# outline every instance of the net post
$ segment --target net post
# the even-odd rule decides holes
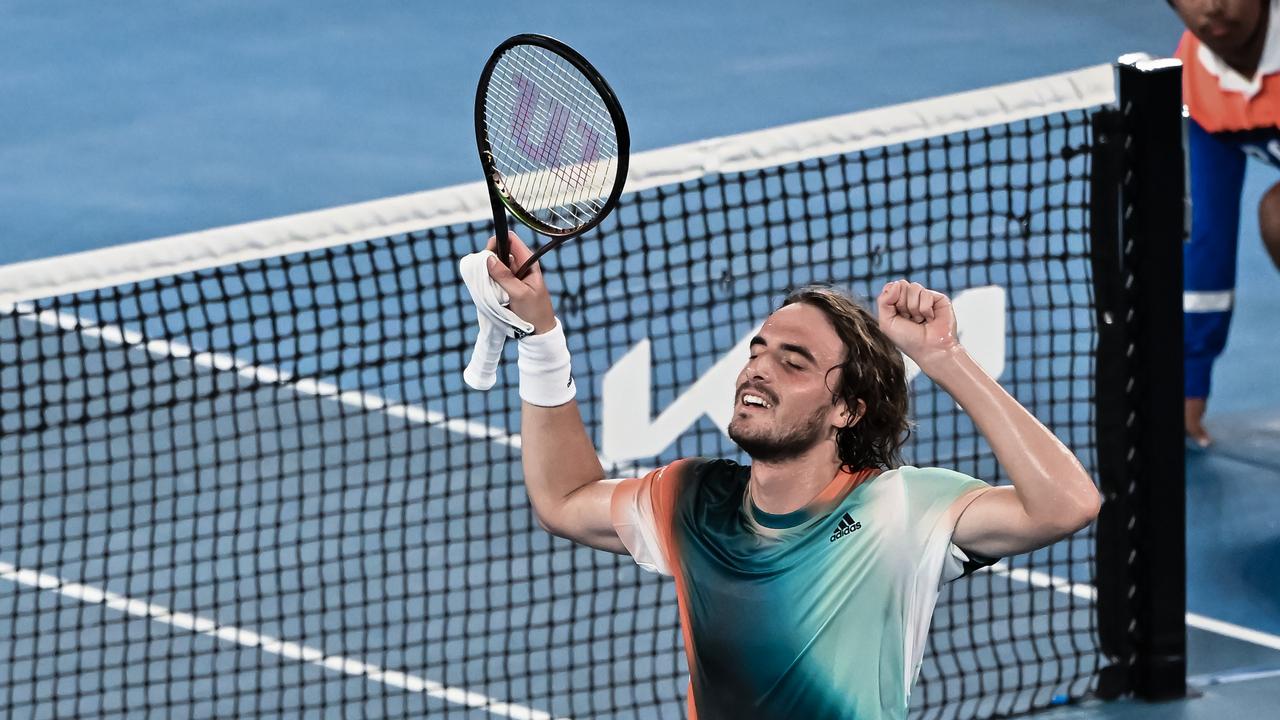
[[[1092,115],[1092,155],[1090,201],[1091,260],[1098,339],[1095,351],[1096,469],[1104,502],[1096,524],[1095,581],[1099,647],[1106,660],[1099,673],[1096,695],[1111,700],[1131,692],[1130,665],[1133,655],[1129,631],[1133,613],[1128,600],[1129,577],[1127,559],[1132,548],[1126,529],[1130,503],[1125,480],[1128,443],[1126,424],[1130,414],[1126,388],[1130,371],[1125,352],[1128,344],[1120,251],[1121,214],[1120,207],[1120,188],[1123,175],[1123,136],[1119,110],[1105,107]]]
[[[1100,640],[1110,663],[1100,676],[1098,694],[1108,698],[1130,693],[1148,701],[1174,698],[1186,695],[1185,463],[1182,418],[1182,245],[1186,237],[1186,195],[1180,63],[1168,60],[1122,62],[1117,67],[1118,109],[1095,118],[1097,146],[1093,204],[1095,280],[1099,291],[1098,404],[1099,474],[1106,503],[1098,522],[1097,584]]]

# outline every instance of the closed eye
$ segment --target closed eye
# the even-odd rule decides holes
[[[784,342],[779,348],[780,353],[787,353],[782,356],[782,363],[787,367],[794,370],[803,370],[816,362],[812,353],[803,346]],[[768,347],[767,343],[761,336],[757,336],[752,339],[750,346],[752,351],[749,357],[750,360],[755,360],[759,355],[758,349]]]

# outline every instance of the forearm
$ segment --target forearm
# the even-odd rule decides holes
[[[998,461],[1011,479],[1019,501],[1028,518],[1034,523],[1072,531],[1096,517],[1100,497],[1091,478],[1071,451],[1051,432],[983,370],[961,346],[939,351],[920,363],[922,370],[949,394],[965,410],[992,448]]]
[[[509,267],[491,257],[486,264],[490,275],[508,295],[512,312],[534,327],[534,333],[519,340],[520,395],[522,399],[521,444],[524,480],[534,513],[539,522],[551,533],[597,548],[621,553],[626,551],[613,526],[611,511],[612,490],[617,483],[605,481],[602,467],[579,412],[567,341],[556,319],[540,266],[535,261],[525,279],[516,278]],[[513,232],[509,237],[511,249],[511,267],[517,267],[531,259],[533,253]],[[491,238],[488,247],[492,250],[497,243]]]
[[[521,340],[520,361],[522,408],[522,458],[526,485],[535,515],[543,527],[555,535],[594,547],[615,552],[625,552],[612,523],[611,502],[614,483],[605,482],[603,469],[579,412],[571,372],[571,362],[562,331],[554,325],[549,331]]]

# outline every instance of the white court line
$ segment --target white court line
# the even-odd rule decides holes
[[[1198,629],[1280,651],[1280,636],[1201,615],[1193,613],[1187,613],[1187,624]]]
[[[516,720],[552,720],[550,714],[519,705],[500,702],[482,694],[466,691],[413,675],[390,670],[338,655],[327,655],[320,649],[280,639],[229,625],[221,625],[214,620],[182,612],[176,612],[164,607],[32,570],[20,568],[0,560],[0,578],[31,587],[54,592],[90,605],[102,605],[113,610],[268,653],[416,693],[420,693],[452,703],[471,707]]]
[[[1012,568],[1002,561],[984,569],[988,572],[1009,577],[1013,580],[1029,584],[1035,587],[1050,589],[1091,601],[1096,599],[1095,588],[1091,585],[1077,583],[1041,572],[1022,568]]]
[[[67,332],[77,333],[159,356],[190,360],[196,366],[218,371],[233,372],[242,377],[265,384],[288,386],[300,394],[329,399],[360,410],[380,412],[416,423],[440,427],[451,432],[512,447],[519,448],[519,437],[495,429],[480,423],[450,418],[443,413],[419,406],[392,402],[375,394],[356,391],[343,391],[334,384],[304,378],[295,380],[291,374],[268,365],[256,365],[225,353],[199,352],[184,344],[164,339],[147,340],[142,333],[115,325],[99,324],[92,320],[53,310],[36,311],[31,303],[19,303],[15,305],[0,305],[0,314],[15,314],[24,319]]]
[[[306,378],[295,379],[292,374],[271,366],[251,363],[226,353],[198,352],[186,344],[163,339],[147,340],[141,332],[110,324],[100,324],[92,320],[53,310],[36,311],[33,303],[0,304],[0,314],[15,314],[24,319],[67,332],[77,333],[149,353],[155,356],[188,359],[196,366],[218,371],[233,372],[244,378],[261,383],[288,387],[300,394],[331,400],[362,411],[379,412],[415,423],[440,428],[449,432],[517,449],[521,447],[521,437],[478,422],[457,419],[419,405],[392,402],[377,394],[360,391],[344,391],[334,384]],[[615,472],[631,476],[643,476],[649,469],[631,465],[615,466]],[[614,467],[611,461],[603,455],[597,457],[605,468]]]
[[[1069,594],[1091,601],[1096,599],[1096,592],[1094,586],[1073,582],[1044,573],[1020,568],[1011,568],[1004,563],[998,563],[988,568],[989,572],[1010,577],[1012,579],[1035,586]],[[1198,629],[1280,651],[1280,636],[1194,613],[1188,612],[1185,617],[1187,625]]]
[[[1263,670],[1248,670],[1216,674],[1191,676],[1187,678],[1188,684],[1195,687],[1204,688],[1221,685],[1280,677],[1280,669],[1265,669]]]

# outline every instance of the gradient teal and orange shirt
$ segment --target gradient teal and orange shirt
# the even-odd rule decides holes
[[[799,718],[905,718],[910,689],[916,678],[940,585],[990,561],[970,557],[950,543],[955,524],[964,504],[955,502],[987,484],[962,474],[942,469],[905,467],[883,472],[840,473],[806,508],[781,516],[756,509],[748,491],[749,468],[726,460],[680,460],[637,479],[624,480],[613,492],[612,522],[637,564],[675,578],[690,673],[690,716],[699,720]]]

